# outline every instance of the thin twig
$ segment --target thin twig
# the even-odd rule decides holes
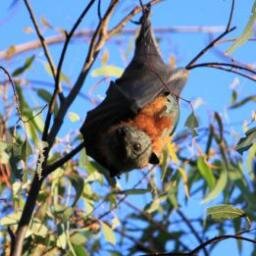
[[[111,16],[116,5],[118,4],[119,0],[112,0],[104,15],[102,19],[99,23],[91,40],[87,56],[85,60],[82,68],[77,80],[74,85],[66,99],[60,106],[60,110],[57,116],[49,134],[48,140],[49,146],[51,146],[62,124],[65,115],[68,109],[80,91],[83,85],[88,73],[96,58],[100,50],[109,37],[107,34],[107,30],[108,22]]]
[[[236,27],[233,27],[231,28],[226,31],[225,31],[222,33],[216,38],[212,41],[203,49],[187,64],[185,68],[189,70],[190,69],[192,69],[195,62],[202,56],[211,48],[221,39],[234,30],[235,30]]]
[[[247,67],[244,65],[240,65],[233,63],[214,62],[206,62],[208,63],[204,63],[194,64],[191,69],[193,69],[199,67],[203,67],[205,65],[208,67],[214,66],[215,67],[226,67],[224,66],[236,69],[244,70],[245,71],[253,74],[256,75],[256,70],[250,69],[252,68]]]
[[[218,36],[217,38],[212,41],[203,49],[186,65],[186,69],[190,70],[195,62],[200,58],[210,49],[215,46],[216,43],[221,39],[231,32],[236,28],[234,27],[230,27],[231,25],[234,12],[234,10],[235,0],[232,0],[232,2],[229,16],[225,31]]]
[[[250,242],[256,245],[256,240],[245,237],[238,235],[234,234],[236,235],[226,235],[218,236],[208,240],[205,242],[201,244],[190,252],[190,254],[195,254],[201,250],[203,248],[211,244],[219,242],[224,240],[231,239],[241,240],[245,241]]]
[[[97,11],[98,17],[100,21],[102,20],[101,7],[101,0],[98,0]]]
[[[193,226],[190,221],[191,220],[188,220],[184,213],[179,209],[177,209],[177,212],[178,214],[184,222],[188,226],[191,231],[191,232],[195,237],[200,244],[204,243],[203,242],[203,241],[199,235],[198,234],[198,233]],[[209,256],[209,255],[205,247],[203,248],[202,248],[204,252],[205,256]]]
[[[136,15],[138,13],[142,11],[142,7],[141,6],[137,6],[127,15],[114,27],[108,32],[109,36],[110,37],[120,32],[125,25],[130,21],[132,17]],[[145,4],[146,5],[154,5],[162,1],[163,0],[152,0]]]
[[[18,119],[17,123],[21,120],[23,123],[22,114],[20,108],[20,103],[18,95],[16,89],[15,84],[10,74],[7,69],[6,69],[2,66],[0,66],[0,68],[6,75],[7,76],[10,83],[12,87],[15,100],[15,104],[16,110],[19,116],[19,121]]]
[[[91,8],[95,0],[91,0],[87,5],[78,18],[71,29],[69,33],[65,34],[65,40],[61,53],[57,69],[56,82],[56,84],[59,84],[60,76],[64,60],[69,43],[75,32],[78,27],[82,21],[85,16]]]
[[[46,141],[48,136],[48,132],[50,125],[51,120],[54,109],[55,104],[57,95],[62,95],[62,90],[60,86],[60,78],[62,67],[66,53],[70,40],[72,37],[75,31],[80,24],[82,20],[87,13],[88,12],[95,1],[96,0],[91,0],[78,18],[76,22],[74,24],[70,32],[66,34],[66,39],[62,50],[61,53],[57,69],[56,77],[55,82],[55,88],[49,104],[49,107],[48,112],[46,118],[42,139],[44,141]],[[64,99],[63,96],[62,98],[61,96],[61,103]],[[48,154],[46,151],[46,158]]]
[[[45,44],[45,40],[39,28],[39,26],[34,15],[34,13],[30,4],[28,0],[24,0],[25,5],[30,15],[30,17],[36,31],[38,38],[39,39],[41,44],[44,51],[45,56],[49,65],[50,69],[54,79],[55,79],[55,69],[54,64],[49,51],[46,42]]]
[[[230,29],[233,17],[235,5],[235,0],[232,0],[231,8],[228,21],[226,28],[227,31]]]
[[[232,73],[237,74],[250,80],[255,82],[256,81],[256,77],[249,75],[246,74],[233,69],[232,67],[228,67],[215,65],[208,65],[207,63],[203,63],[203,65],[199,64],[196,64],[191,67],[193,70],[193,68],[204,67],[212,68],[222,70],[227,72],[231,72]]]

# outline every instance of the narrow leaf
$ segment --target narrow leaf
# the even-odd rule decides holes
[[[207,209],[207,218],[211,218],[214,220],[219,220],[232,219],[245,216],[245,212],[242,210],[238,208],[236,208],[231,205],[224,204],[222,205],[214,206]]]
[[[102,76],[109,77],[115,77],[117,78],[121,76],[123,72],[123,69],[113,65],[104,65],[101,67],[93,70],[91,74],[93,78],[94,77]]]
[[[225,187],[227,183],[227,179],[228,175],[227,174],[227,170],[224,168],[220,170],[221,173],[219,179],[218,179],[214,188],[208,194],[203,200],[202,203],[207,203],[211,201],[217,197],[223,190]]]
[[[17,76],[21,74],[31,67],[32,64],[35,58],[34,54],[33,56],[30,57],[26,59],[24,64],[20,67],[14,70],[12,74],[13,77]]]
[[[130,189],[121,191],[123,193],[121,194],[132,195],[140,195],[150,192],[148,189]]]
[[[239,47],[247,41],[251,37],[253,30],[254,23],[256,18],[256,1],[255,1],[252,8],[250,17],[247,24],[242,33],[229,48],[226,52],[227,54],[231,54],[233,52]]]
[[[242,106],[252,101],[252,102],[256,102],[256,95],[252,95],[254,96],[249,96],[239,101],[235,102],[228,108],[233,109],[234,109]]]
[[[212,170],[206,162],[204,158],[203,157],[199,157],[197,161],[197,167],[199,171],[202,176],[206,181],[211,191],[214,188],[216,181],[214,176]]]
[[[185,123],[185,126],[191,130],[194,137],[195,136],[197,135],[195,128],[196,129],[198,127],[199,123],[197,118],[194,113],[193,111],[188,117]]]
[[[77,113],[73,112],[69,112],[68,115],[69,120],[72,122],[78,122],[80,119],[80,117]]]
[[[256,144],[256,127],[252,128],[246,132],[246,136],[240,139],[236,146],[236,150],[240,153],[242,154],[243,152],[248,150],[255,142]]]
[[[115,245],[116,241],[115,235],[114,232],[111,227],[104,222],[101,222],[102,226],[102,230],[105,238],[106,240],[107,241],[112,244]]]

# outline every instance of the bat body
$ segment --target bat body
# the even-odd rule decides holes
[[[84,139],[87,154],[92,157],[102,165],[109,170],[111,176],[117,175],[123,172],[129,171],[135,168],[142,168],[150,163],[155,164],[169,138],[170,133],[172,132],[176,125],[179,113],[178,97],[187,80],[188,71],[184,69],[172,69],[163,62],[153,34],[149,17],[149,10],[145,10],[141,19],[141,25],[140,32],[137,39],[134,56],[130,63],[120,78],[111,82],[106,94],[106,97],[101,104],[94,109],[88,112],[86,119],[81,129]]]

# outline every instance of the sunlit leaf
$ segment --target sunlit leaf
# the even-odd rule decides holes
[[[177,147],[175,143],[168,143],[167,148],[168,148],[168,152],[172,161],[176,164],[178,164],[179,161],[176,153],[177,151]]]
[[[107,77],[115,77],[117,78],[121,76],[123,72],[123,69],[113,65],[103,65],[102,67],[95,69],[91,72],[92,77],[104,76]]]
[[[188,179],[188,177],[185,169],[181,167],[177,169],[179,170],[179,172],[181,175],[184,185],[184,190],[187,197],[191,196],[189,194]]]
[[[212,170],[207,163],[204,158],[205,157],[199,157],[197,160],[197,167],[199,171],[202,176],[206,181],[211,191],[214,188],[216,181]]]
[[[80,117],[77,113],[73,112],[69,112],[68,115],[69,120],[72,122],[78,122],[80,119]]]
[[[245,216],[245,212],[242,210],[238,208],[233,207],[232,205],[222,204],[223,205],[219,205],[211,207],[207,209],[207,215],[208,219],[209,217],[215,220],[220,221],[218,220],[232,219]]]
[[[203,200],[202,203],[207,203],[213,200],[222,192],[225,187],[227,183],[227,177],[228,179],[227,170],[224,168],[220,170],[220,175],[216,183],[214,188],[209,192]]]
[[[28,234],[26,235],[30,235],[32,234],[43,237],[44,238],[46,237],[49,231],[47,227],[42,223],[37,222],[39,223],[33,221],[31,226],[30,227],[28,231]]]
[[[13,55],[14,53],[15,55],[16,49],[15,45],[13,45],[11,46],[7,49],[5,56],[7,60],[8,59],[12,57]]]
[[[6,151],[8,144],[6,142],[2,141],[0,141],[0,162],[3,164],[7,164],[9,160],[9,156]]]
[[[115,235],[114,232],[110,226],[104,222],[101,222],[102,227],[102,231],[106,240],[107,241],[112,244],[115,245],[116,241]]]
[[[102,65],[106,65],[109,59],[109,52],[106,50],[105,50],[102,55],[101,59],[101,63]]]
[[[14,70],[12,74],[13,77],[17,76],[21,74],[30,68],[35,58],[35,56],[32,56],[26,59],[24,64],[20,67]]]
[[[72,244],[76,245],[80,245],[85,244],[86,240],[87,240],[85,236],[81,233],[75,232],[77,233],[72,234],[70,238],[70,240],[72,243]]]
[[[155,198],[148,208],[146,210],[147,213],[152,213],[157,210],[159,209],[160,205],[160,198]]]
[[[65,83],[69,84],[71,83],[69,77],[67,76],[62,72],[60,74],[60,80],[61,82],[65,82]],[[48,63],[46,63],[45,62],[44,67],[47,73],[51,76],[52,76],[52,73],[50,67]]]
[[[0,225],[5,226],[17,224],[21,216],[21,211],[17,211],[15,212],[5,216],[4,217],[0,219]]]
[[[227,54],[231,54],[233,52],[239,47],[247,41],[251,37],[253,30],[254,25],[256,18],[256,1],[255,1],[252,8],[250,17],[242,33],[229,48],[226,52]]]
[[[58,236],[57,241],[57,245],[59,248],[66,249],[67,245],[67,237],[65,233],[66,232],[63,232]]]

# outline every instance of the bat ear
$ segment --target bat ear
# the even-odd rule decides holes
[[[150,157],[149,159],[149,163],[154,164],[159,164],[159,159],[155,153],[153,152]]]

